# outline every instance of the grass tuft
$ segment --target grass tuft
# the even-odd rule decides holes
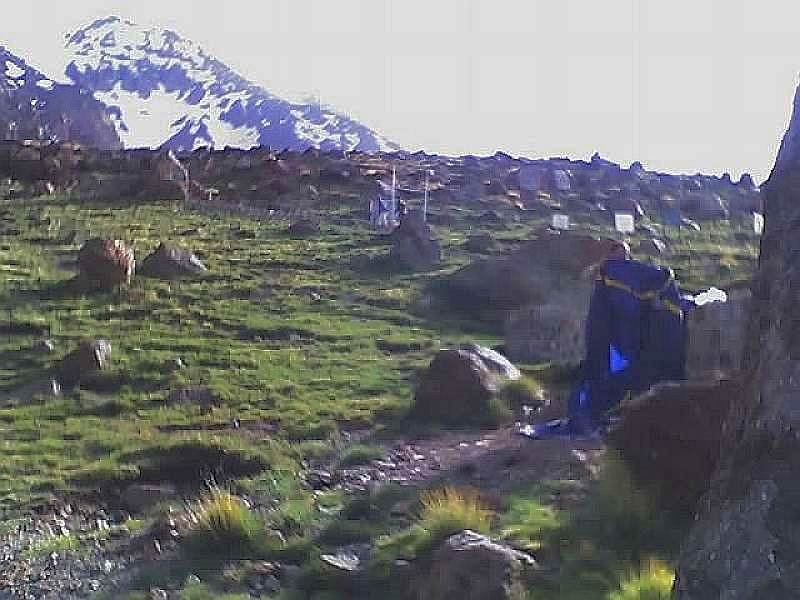
[[[476,492],[447,487],[441,489],[429,491],[422,495],[419,525],[429,532],[433,538],[442,539],[466,529],[472,530],[480,533],[489,533],[493,513],[481,499]]]
[[[229,558],[234,559],[257,558],[267,552],[270,539],[267,533],[266,522],[258,513],[252,510],[242,498],[218,488],[213,488],[207,495],[188,508],[187,515],[192,525],[184,543],[184,551],[191,556],[201,557],[210,554],[219,559]]]
[[[620,589],[609,594],[608,600],[667,600],[671,599],[671,593],[674,580],[674,570],[662,561],[656,560],[649,560],[639,572],[632,573],[620,584]]]

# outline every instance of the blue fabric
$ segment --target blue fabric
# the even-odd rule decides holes
[[[610,352],[610,373],[615,374],[623,371],[630,366],[630,361],[623,355],[619,351],[612,343],[609,350]]]
[[[641,393],[658,381],[685,379],[686,332],[680,292],[669,270],[630,260],[608,260],[603,266],[591,300],[586,327],[586,356],[582,366],[582,378],[570,404],[570,419],[572,430],[586,432],[602,425],[609,410],[614,408],[628,393]]]

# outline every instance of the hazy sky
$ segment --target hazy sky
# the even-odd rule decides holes
[[[787,123],[800,66],[800,3],[793,0],[225,0],[221,2],[178,0],[3,0],[0,41],[54,78],[62,71],[64,34],[111,13],[142,23],[167,26],[194,40],[246,77],[278,94],[297,100],[313,93],[413,151],[422,148],[430,152],[488,154],[500,149],[515,155],[588,157],[595,151],[623,165],[638,159],[649,168],[679,172],[752,173],[759,182],[768,174]]]

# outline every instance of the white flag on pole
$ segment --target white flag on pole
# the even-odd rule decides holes
[[[552,214],[552,228],[560,230],[568,230],[570,227],[570,221],[568,215],[560,214]]]
[[[615,229],[621,233],[630,234],[635,232],[635,222],[633,214],[629,213],[615,213],[614,215]]]
[[[753,226],[754,232],[758,235],[762,235],[764,227],[764,218],[762,214],[755,212],[753,214]]]

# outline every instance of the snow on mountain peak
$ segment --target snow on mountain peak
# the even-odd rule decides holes
[[[303,150],[307,148],[358,150],[370,152],[396,149],[394,145],[366,127],[331,110],[312,103],[296,104],[283,100],[245,79],[193,42],[168,29],[142,26],[114,16],[99,20],[67,37],[67,48],[72,56],[65,73],[75,83],[92,91],[95,97],[109,107],[117,130],[126,147],[167,147],[177,150],[191,150],[203,146],[248,148],[256,145]]]

